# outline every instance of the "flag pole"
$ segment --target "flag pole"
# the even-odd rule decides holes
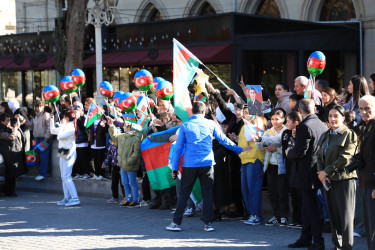
[[[201,62],[201,65],[205,67],[209,72],[215,76],[220,83],[228,89],[230,89],[216,74],[209,69],[206,65]]]

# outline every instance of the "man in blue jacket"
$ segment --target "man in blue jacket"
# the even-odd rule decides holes
[[[213,166],[215,163],[212,148],[212,136],[214,136],[222,145],[238,154],[251,149],[251,147],[242,148],[236,145],[223,134],[219,126],[212,121],[204,118],[206,106],[203,102],[194,102],[192,110],[193,114],[189,120],[181,125],[175,147],[172,162],[172,175],[174,179],[176,178],[180,160],[184,151],[183,169],[182,167],[180,194],[172,223],[166,227],[167,230],[174,231],[179,231],[187,201],[192,191],[196,179],[199,178],[201,186],[201,190],[203,198],[203,220],[205,224],[204,231],[215,231],[212,225],[213,215],[213,210],[212,206],[213,202],[212,194],[213,178],[214,174]]]

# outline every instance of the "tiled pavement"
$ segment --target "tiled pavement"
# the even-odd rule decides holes
[[[32,192],[18,192],[18,198],[0,197],[0,249],[127,249],[146,248],[150,249],[169,248],[178,248],[182,249],[189,248],[224,249],[285,249],[288,244],[293,242],[298,238],[300,231],[295,229],[284,228],[276,226],[268,227],[263,225],[255,226],[249,226],[238,220],[227,220],[214,223],[215,232],[204,232],[203,225],[198,216],[184,219],[182,226],[182,231],[178,233],[166,231],[165,226],[171,222],[172,215],[167,210],[151,210],[146,207],[142,208],[122,208],[115,204],[106,204],[104,198],[81,197],[81,206],[65,208],[57,206],[56,201],[62,199],[61,195]],[[354,249],[367,249],[365,238],[355,238]],[[326,248],[331,247],[330,234],[324,234],[326,241]]]

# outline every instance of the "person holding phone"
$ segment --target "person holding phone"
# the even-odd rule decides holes
[[[318,176],[325,188],[325,194],[332,232],[332,241],[336,249],[352,249],[353,243],[354,212],[355,204],[356,182],[357,175],[355,171],[347,173],[344,168],[349,165],[351,156],[355,154],[357,142],[357,137],[355,133],[344,124],[345,116],[345,109],[341,106],[335,105],[329,112],[328,120],[331,127],[327,132],[323,133],[318,142],[319,149],[317,163]]]

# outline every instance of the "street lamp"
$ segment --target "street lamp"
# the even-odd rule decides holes
[[[86,25],[90,24],[94,25],[95,29],[95,39],[96,61],[96,83],[97,101],[98,105],[101,105],[103,100],[99,90],[99,86],[103,79],[102,66],[102,40],[101,27],[104,23],[107,26],[113,22],[114,18],[113,10],[114,10],[118,3],[118,0],[103,0],[100,6],[100,0],[94,0],[95,4],[94,8],[87,8],[86,13]]]

